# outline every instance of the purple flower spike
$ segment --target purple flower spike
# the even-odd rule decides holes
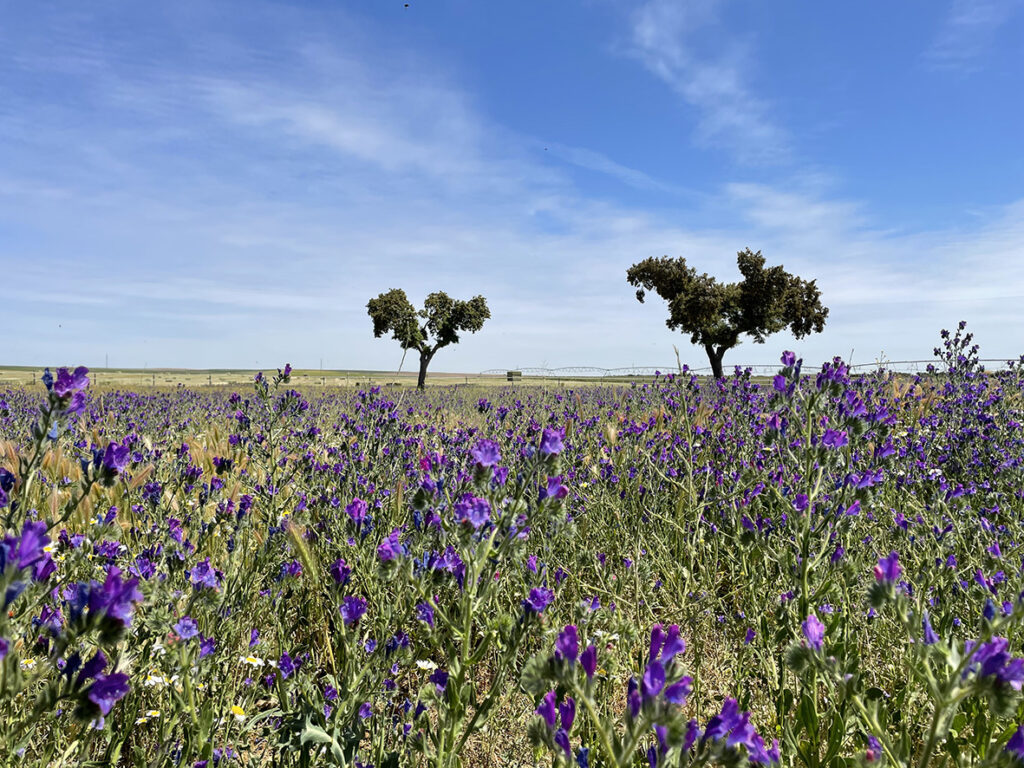
[[[108,714],[115,703],[129,692],[128,677],[125,673],[114,673],[109,675],[98,677],[88,690],[87,698],[98,707],[104,716]]]
[[[825,630],[824,626],[814,613],[811,613],[802,624],[802,628],[804,636],[810,648],[816,651],[822,649]]]
[[[490,520],[491,507],[487,500],[467,493],[455,504],[454,513],[456,520],[461,523],[467,523],[472,526],[474,530],[478,530]]]
[[[439,694],[445,692],[449,677],[449,673],[442,669],[436,669],[428,678],[430,682],[434,683],[436,692]]]
[[[539,450],[544,457],[559,454],[563,449],[564,432],[561,430],[546,428],[542,433]]]
[[[190,616],[183,616],[173,627],[178,636],[183,640],[188,640],[195,637],[199,634],[196,622]]]
[[[535,711],[545,722],[549,729],[555,729],[557,722],[556,699],[556,692],[553,690],[547,693],[542,700]]]
[[[217,571],[210,565],[210,558],[206,558],[205,560],[197,564],[190,572],[190,582],[198,589],[202,588],[217,589],[219,585],[219,580]]]
[[[107,445],[102,458],[102,465],[104,469],[112,475],[118,475],[122,473],[127,466],[130,455],[130,449],[127,443],[120,444],[116,442],[112,442]]]
[[[570,696],[566,696],[564,700],[558,706],[562,729],[567,733],[571,730],[576,714],[576,709],[575,700]]]
[[[381,542],[377,549],[378,557],[382,563],[396,559],[405,553],[405,549],[400,540],[401,528],[394,528],[387,538]]]
[[[662,664],[658,661],[652,661],[647,666],[644,673],[642,681],[642,690],[644,700],[651,700],[660,694],[665,684],[665,670]]]
[[[25,522],[20,538],[8,536],[0,542],[0,574],[4,571],[9,564],[20,570],[32,569],[34,580],[44,581],[55,569],[51,556],[44,548],[50,543],[45,522]]]
[[[545,587],[539,587],[531,590],[527,599],[523,600],[523,605],[527,612],[531,612],[539,614],[543,612],[545,608],[549,606],[554,599],[554,593],[549,589]]]
[[[1020,726],[1007,742],[1005,746],[1005,751],[1011,755],[1017,762],[1024,762],[1024,726]]]
[[[340,558],[329,566],[329,571],[335,582],[340,585],[344,585],[349,581],[352,570],[347,564],[344,559]]]
[[[849,441],[846,431],[838,431],[827,428],[822,438],[822,444],[826,447],[832,449],[840,448],[846,446]]]
[[[657,623],[652,627],[650,640],[648,660],[652,661],[659,657],[665,638],[665,634],[661,624]]]
[[[98,650],[92,658],[83,664],[75,683],[75,688],[80,688],[87,681],[98,676],[106,666],[108,661],[102,650]],[[74,665],[68,665],[73,669]]]
[[[586,674],[588,679],[592,679],[596,671],[597,665],[597,650],[595,646],[589,645],[583,652],[580,658],[580,662]]]
[[[671,703],[682,706],[686,701],[692,690],[692,677],[686,676],[669,686],[665,691],[664,698]]]
[[[889,556],[880,559],[874,570],[874,574],[877,582],[890,584],[896,582],[901,576],[903,571],[899,563],[898,553],[892,551]]]
[[[576,625],[567,625],[560,634],[555,644],[556,654],[565,659],[571,664],[575,663],[578,657],[578,631]]]
[[[639,715],[642,704],[642,700],[639,690],[639,686],[635,677],[631,677],[628,684],[627,693],[627,706],[629,715],[631,719],[635,719]]]
[[[562,476],[548,477],[546,485],[541,487],[539,495],[540,501],[549,498],[557,500],[562,500],[568,496],[568,488],[562,484]]]
[[[563,728],[560,728],[555,734],[553,739],[556,745],[562,749],[567,759],[572,759],[572,752],[567,731]]]
[[[134,604],[142,600],[143,596],[138,587],[138,578],[133,578],[122,582],[121,571],[115,566],[111,566],[103,585],[93,582],[84,588],[87,593],[87,604],[91,613],[103,614],[125,627],[129,626],[134,608]]]
[[[346,511],[352,521],[356,524],[357,528],[361,527],[367,516],[367,506],[366,502],[357,497],[345,507]]]
[[[481,439],[470,451],[470,455],[477,465],[484,467],[492,467],[498,464],[500,460],[500,453],[498,444],[492,440],[486,439]]]
[[[661,651],[660,659],[663,664],[666,664],[676,656],[685,652],[686,645],[680,634],[680,630],[678,625],[670,625],[665,641]]]
[[[345,626],[350,626],[358,622],[365,613],[367,608],[367,601],[363,598],[351,596],[346,596],[339,608],[339,612],[342,617]]]
[[[432,630],[435,625],[435,613],[433,608],[428,602],[422,602],[416,605],[417,618],[427,624]]]
[[[72,395],[85,389],[89,385],[88,370],[85,366],[79,366],[73,372],[69,372],[67,368],[59,368],[56,381],[53,384],[53,392],[62,399]]]

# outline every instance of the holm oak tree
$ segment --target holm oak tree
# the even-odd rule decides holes
[[[490,318],[490,313],[484,296],[477,296],[467,301],[455,300],[443,292],[432,293],[426,297],[422,310],[417,311],[401,289],[393,289],[369,301],[367,305],[368,313],[373,321],[374,335],[377,339],[388,332],[406,350],[416,350],[421,354],[417,387],[425,388],[427,368],[437,350],[459,341],[459,332],[474,333],[482,328],[485,321]]]
[[[787,328],[798,338],[823,330],[828,311],[821,303],[819,290],[814,280],[806,281],[785,271],[782,266],[765,267],[765,260],[760,251],[752,252],[749,248],[737,253],[737,263],[743,281],[725,284],[704,273],[700,274],[682,258],[649,258],[634,265],[627,270],[628,283],[638,288],[636,295],[640,303],[644,301],[646,291],[654,291],[669,304],[669,316],[665,324],[671,329],[690,334],[691,341],[705,350],[716,378],[723,377],[722,360],[725,352],[740,343],[740,336],[747,334],[757,343],[764,343],[767,336]]]

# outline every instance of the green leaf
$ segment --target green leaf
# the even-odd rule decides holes
[[[530,658],[524,666],[520,679],[520,684],[523,691],[532,697],[538,697],[550,690],[550,672],[547,658],[539,654]]]

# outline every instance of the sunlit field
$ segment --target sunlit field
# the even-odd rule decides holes
[[[425,391],[352,380],[329,387],[313,372],[270,371],[246,381],[135,382],[135,389],[78,368],[54,370],[0,390],[0,509],[7,534],[0,546],[0,746],[9,764],[164,766],[630,765],[993,766],[1024,757],[1021,723],[1024,499],[1024,369],[1014,363],[985,372],[964,326],[941,337],[935,368],[916,377],[879,371],[853,377],[840,359],[812,371],[787,352],[776,376],[755,380],[741,370],[717,382],[682,369],[644,382],[527,387],[433,379]]]

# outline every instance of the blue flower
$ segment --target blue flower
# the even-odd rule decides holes
[[[470,455],[479,466],[486,467],[491,467],[496,465],[500,460],[500,453],[498,444],[492,440],[486,439],[481,439],[470,451]]]
[[[824,626],[814,613],[811,613],[802,624],[802,628],[803,634],[810,648],[816,651],[822,649],[825,630]]]
[[[195,637],[199,634],[198,628],[196,623],[190,616],[183,616],[178,622],[174,624],[174,629],[178,636],[183,640],[188,640]]]
[[[345,626],[350,626],[358,622],[361,617],[365,614],[367,606],[367,601],[363,598],[351,596],[346,596],[339,608],[339,612],[342,617]]]
[[[564,432],[561,430],[545,428],[542,433],[539,449],[540,453],[545,457],[559,454],[563,449]]]
[[[545,587],[539,587],[531,590],[527,599],[523,600],[523,605],[527,612],[531,612],[539,614],[543,612],[546,607],[554,600],[554,593],[549,589]]]

